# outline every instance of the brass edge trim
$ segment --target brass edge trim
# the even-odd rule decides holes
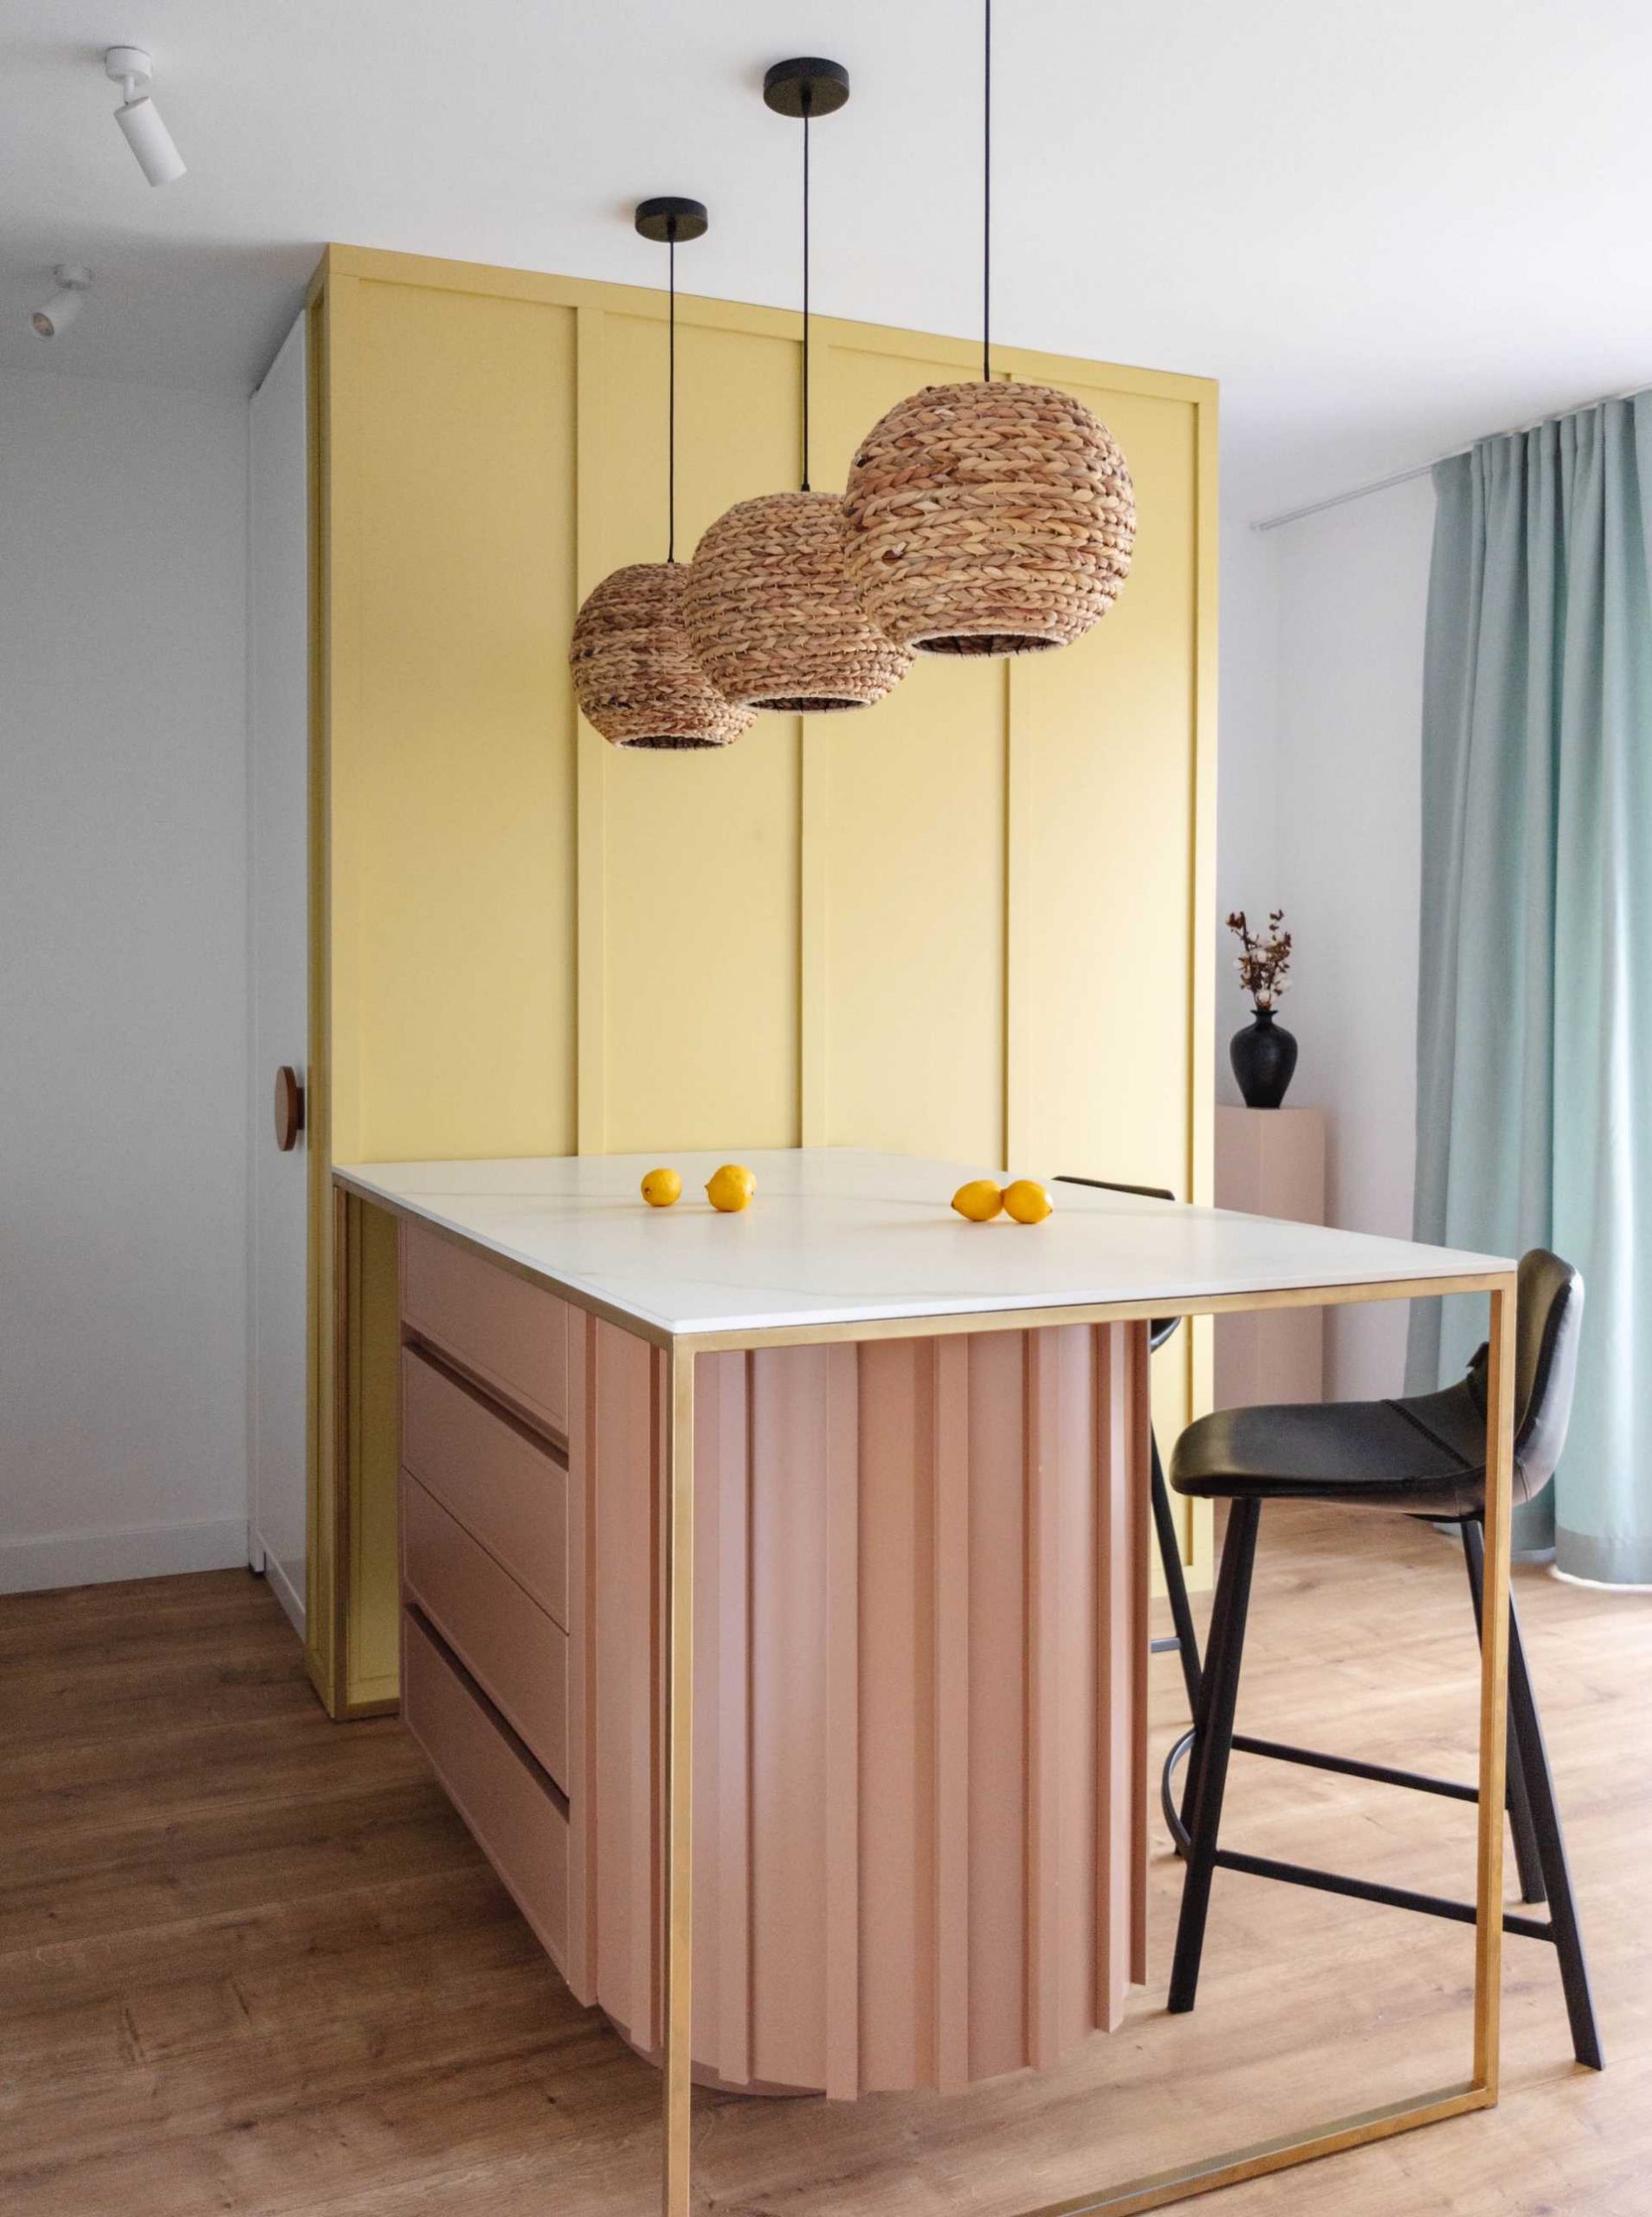
[[[1507,1668],[1513,1441],[1516,1292],[1513,1282],[1493,1289],[1489,1304],[1483,1582],[1481,1616],[1474,2071],[1495,2101],[1499,2079],[1504,1878]]]
[[[1483,1645],[1474,2078],[1452,2087],[1398,2100],[1331,2123],[1025,2212],[1023,2217],[1129,2217],[1496,2104],[1500,2020],[1504,1738],[1506,1706],[1515,1273],[1507,1270],[1438,1280],[1378,1281],[1364,1287],[1293,1289],[1272,1298],[1229,1295],[1178,1309],[1184,1315],[1242,1308],[1322,1305],[1481,1289],[1491,1294],[1493,1367],[1488,1381],[1487,1541]],[[692,2217],[692,1931],[693,1514],[694,1365],[695,1354],[729,1347],[809,1343],[778,1335],[677,1335],[670,1351],[668,1649],[664,1696],[670,1760],[664,1910],[672,1999],[667,2026],[662,2217]],[[1029,1328],[1041,1322],[1144,1321],[1174,1306],[1163,1301],[1062,1310],[1010,1312],[999,1328]],[[995,1328],[979,1318],[896,1320],[896,1332],[816,1327],[808,1340],[938,1335],[938,1329]]]
[[[1439,1278],[1383,1280],[1195,1296],[1157,1295],[1130,1301],[1072,1304],[739,1329],[690,1331],[669,1335],[678,1347],[692,1344],[700,1353],[897,1338],[913,1338],[1032,1329],[1057,1326],[1151,1321],[1169,1316],[1203,1316],[1296,1307],[1328,1307],[1495,1290],[1513,1284],[1512,1273],[1474,1273]]]
[[[691,2217],[693,2059],[692,1922],[694,1758],[694,1482],[695,1355],[692,1348],[674,1348],[668,1356],[665,1488],[667,1537],[665,1840],[662,1913],[665,1925],[664,2146],[662,2205],[666,2217]]]
[[[1140,2214],[1493,2105],[1488,2088],[1471,2081],[1424,2095],[1403,2098],[1300,2133],[1289,2133],[1204,2161],[1192,2162],[1024,2213],[1022,2217],[1139,2217]]]

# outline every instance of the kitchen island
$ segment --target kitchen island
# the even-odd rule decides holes
[[[965,1225],[946,1205],[969,1167],[842,1150],[753,1154],[758,1196],[747,1212],[717,1215],[699,1193],[719,1156],[603,1157],[366,1166],[337,1173],[341,1189],[400,1219],[404,1702],[410,1724],[573,1989],[667,2066],[668,2210],[687,2211],[689,2075],[752,2092],[955,2088],[1026,2065],[1046,2066],[1120,2018],[1127,1984],[1145,1977],[1147,1333],[1156,1315],[1477,1289],[1491,1294],[1502,1389],[1493,1396],[1487,1626],[1498,1627],[1507,1561],[1508,1262],[1063,1186],[1047,1223]],[[1356,2128],[1389,2132],[1494,2098],[1500,1826],[1483,1823],[1475,2077]],[[683,1201],[650,1212],[637,1183],[655,1159],[682,1170]],[[1481,1807],[1501,1807],[1501,1726],[1482,1733]],[[1483,1722],[1501,1716],[1502,1644],[1487,1639]],[[1240,2174],[1217,2162],[1155,2196],[1160,2201]],[[1273,2163],[1333,2144],[1309,2133]]]

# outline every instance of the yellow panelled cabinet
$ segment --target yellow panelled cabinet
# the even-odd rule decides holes
[[[1076,391],[1118,433],[1134,473],[1141,522],[1133,573],[1117,607],[1077,648],[1012,663],[922,658],[887,701],[859,714],[764,718],[722,752],[631,755],[607,747],[577,715],[565,659],[578,600],[610,568],[665,555],[665,299],[650,291],[334,247],[312,289],[317,663],[313,753],[312,1671],[336,1714],[395,1698],[393,1458],[374,1450],[395,1257],[369,1211],[336,1211],[327,1189],[334,1160],[862,1143],[1026,1170],[1109,1175],[1210,1199],[1208,931],[1214,784],[1215,387],[1207,381],[998,349],[997,371]],[[680,299],[678,558],[730,502],[796,482],[799,430],[798,320],[777,311]],[[856,438],[893,401],[920,385],[971,376],[968,343],[821,320],[814,345],[814,482],[840,486]],[[1155,1389],[1167,1429],[1205,1397],[1206,1325],[1180,1335]]]

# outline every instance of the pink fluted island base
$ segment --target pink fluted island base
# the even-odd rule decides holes
[[[702,1354],[696,1380],[694,2051],[697,2076],[748,2091],[954,2090],[1027,2065],[1046,2067],[1121,2017],[1127,1987],[1145,1975],[1147,1328],[1125,1324]],[[419,1548],[405,1592],[423,1695],[409,1721],[580,2000],[600,2006],[634,2046],[656,2059],[661,2041],[661,1502],[665,1359],[642,1340],[503,1273],[465,1303],[467,1349],[432,1340],[433,1302],[408,1315],[405,1287],[477,1261],[404,1224],[404,1451]],[[553,1600],[544,1640],[566,1639],[566,1730],[548,1728],[496,1635],[505,1611]],[[490,1361],[475,1320],[495,1295],[515,1335],[510,1354]],[[565,1545],[537,1529],[531,1458],[540,1458],[545,1520],[565,1519],[566,1584],[546,1582]],[[549,1384],[521,1383],[540,1331]],[[508,1514],[487,1516],[488,1469],[508,1494]],[[542,1423],[565,1388],[566,1438]]]

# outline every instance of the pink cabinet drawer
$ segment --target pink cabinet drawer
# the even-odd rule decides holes
[[[473,1254],[418,1224],[405,1222],[401,1234],[401,1308],[404,1325],[549,1429],[565,1437],[568,1419],[568,1309],[556,1295]]]
[[[566,1781],[568,1639],[559,1626],[410,1473],[403,1472],[402,1490],[403,1574],[405,1587],[558,1786]]]
[[[524,1429],[517,1427],[411,1348],[402,1355],[402,1455],[404,1466],[565,1630],[568,1625],[568,1473],[565,1462]]]
[[[464,1682],[412,1612],[403,1615],[403,1718],[461,1816],[558,1968],[565,1968],[568,1936],[568,1822],[565,1813],[486,1706]]]

